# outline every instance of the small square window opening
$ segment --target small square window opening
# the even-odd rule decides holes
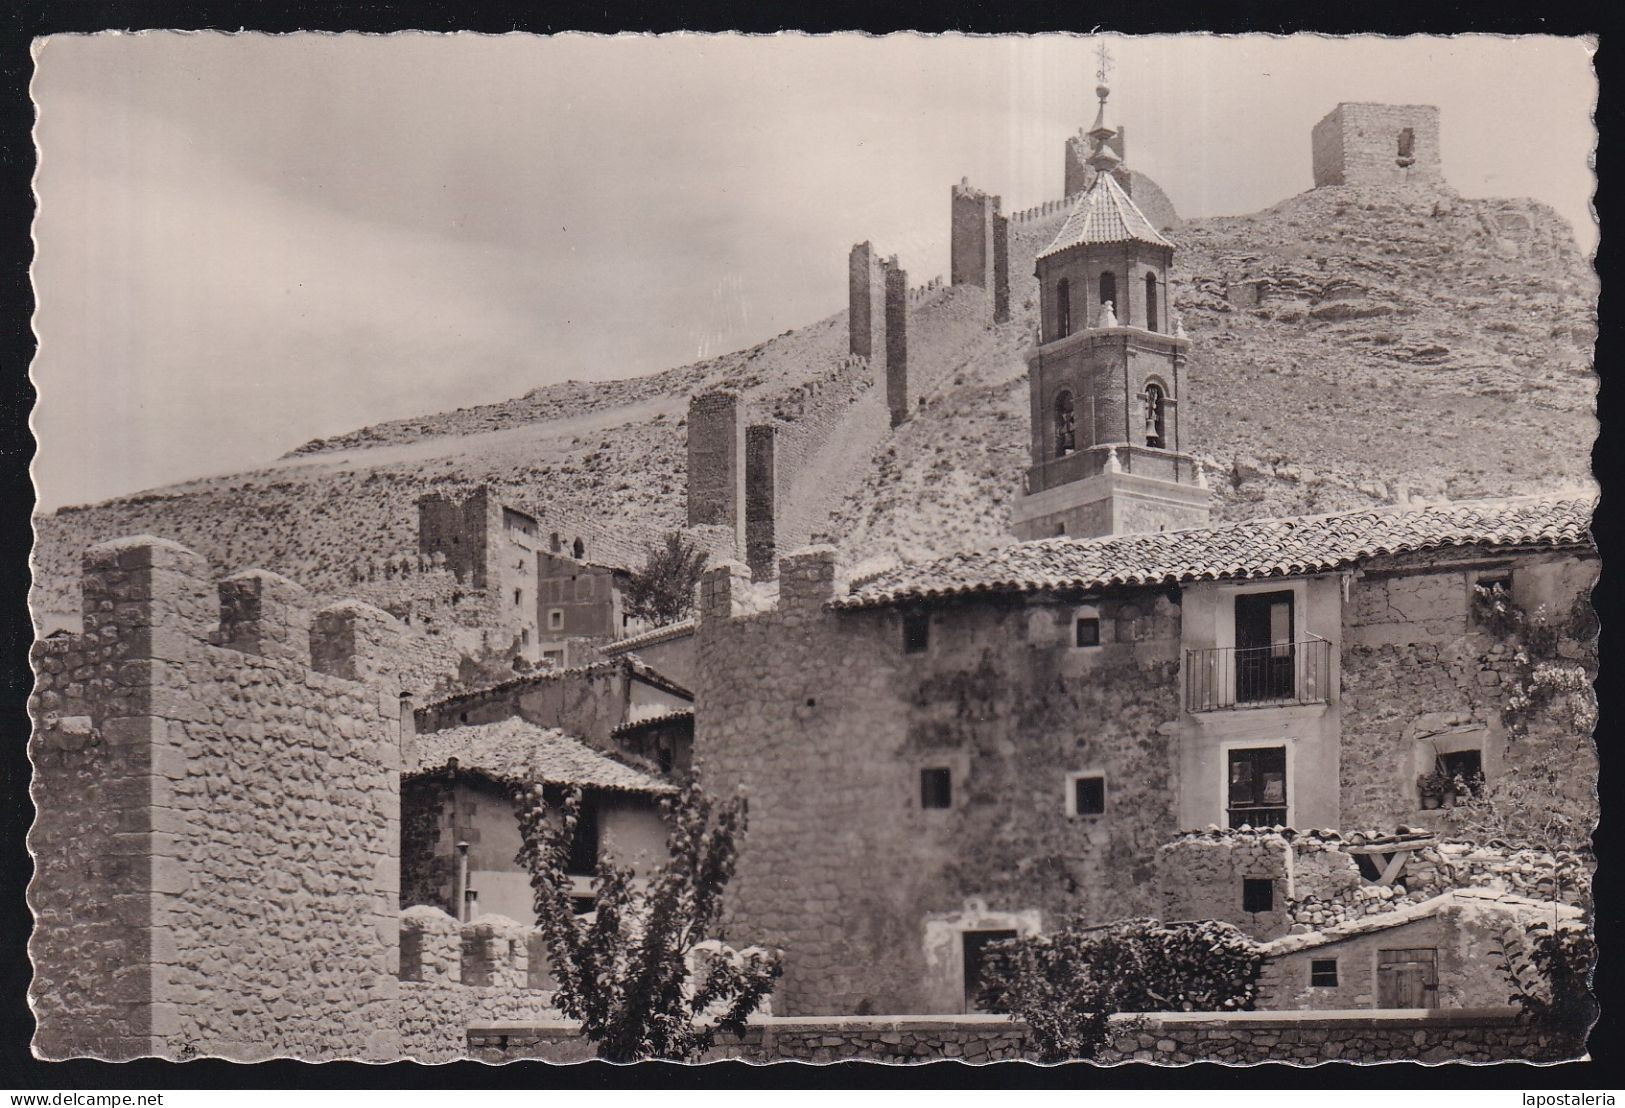
[[[1270,912],[1274,910],[1274,879],[1246,878],[1243,882],[1243,911],[1250,913]]]
[[[1106,783],[1103,775],[1091,774],[1078,776],[1073,779],[1073,814],[1077,816],[1104,816],[1106,801]]]
[[[1336,959],[1317,959],[1311,961],[1310,972],[1310,986],[1315,987],[1336,987],[1338,983],[1338,967]]]
[[[550,609],[548,617],[549,625],[549,629],[554,630],[562,629],[564,624],[564,614],[562,609]]]
[[[952,807],[952,778],[951,769],[944,767],[933,767],[920,770],[921,809],[948,809]]]
[[[1100,621],[1098,617],[1081,617],[1076,620],[1075,631],[1075,646],[1080,647],[1091,647],[1100,645]]]

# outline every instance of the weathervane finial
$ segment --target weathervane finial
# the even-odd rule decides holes
[[[1097,79],[1102,85],[1108,80],[1112,67],[1112,59],[1105,41],[1101,40],[1097,47]]]

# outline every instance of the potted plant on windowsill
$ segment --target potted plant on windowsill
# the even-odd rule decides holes
[[[1437,768],[1432,771],[1418,776],[1417,785],[1423,809],[1432,810],[1452,806],[1455,796],[1454,778],[1442,769]]]

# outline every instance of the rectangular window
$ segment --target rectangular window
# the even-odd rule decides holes
[[[1465,786],[1465,792],[1469,795],[1478,795],[1483,784],[1482,752],[1478,750],[1463,750],[1443,754],[1438,757],[1439,768],[1455,782],[1458,778]]]
[[[578,876],[591,876],[596,872],[599,850],[599,831],[596,807],[589,795],[582,800],[567,863],[567,873]]]
[[[1316,959],[1311,961],[1310,970],[1310,986],[1315,987],[1336,987],[1338,983],[1338,965],[1336,959]]]
[[[559,630],[563,628],[564,624],[564,613],[562,609],[556,608],[549,610],[548,617],[549,630]]]
[[[1489,622],[1494,613],[1493,609],[1502,609],[1511,604],[1513,576],[1511,570],[1499,570],[1475,575],[1474,588],[1471,598],[1470,610],[1473,614],[1475,624],[1483,625]]]
[[[530,633],[528,629],[521,629],[521,645],[528,647],[530,644]]]
[[[1243,911],[1252,913],[1270,912],[1274,910],[1274,880],[1266,878],[1246,878],[1243,882]]]
[[[1100,816],[1105,814],[1106,798],[1106,783],[1104,774],[1091,772],[1071,775],[1070,816]]]
[[[1228,754],[1228,821],[1231,829],[1247,825],[1258,827],[1285,825],[1287,821],[1286,747],[1231,749]]]
[[[1079,647],[1092,647],[1100,644],[1100,621],[1098,617],[1081,617],[1076,620],[1075,645]]]
[[[952,776],[950,768],[940,767],[933,767],[920,770],[921,804],[922,809],[947,809],[952,807]]]
[[[522,603],[523,594],[522,589],[514,589],[513,602],[515,606],[520,606]]]
[[[903,631],[903,648],[905,653],[923,653],[929,648],[929,614],[922,612],[908,612],[903,615],[902,625]]]

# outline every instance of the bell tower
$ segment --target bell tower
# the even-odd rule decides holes
[[[1028,353],[1031,412],[1031,464],[1013,512],[1012,529],[1019,538],[1087,537],[1198,526],[1208,523],[1210,492],[1196,459],[1181,450],[1181,401],[1191,343],[1172,314],[1167,281],[1174,248],[1138,209],[1113,172],[1121,163],[1102,112],[1090,134],[1093,183],[1075,204],[1054,241],[1037,255],[1041,321],[1036,344]],[[1104,106],[1106,87],[1096,90]]]

